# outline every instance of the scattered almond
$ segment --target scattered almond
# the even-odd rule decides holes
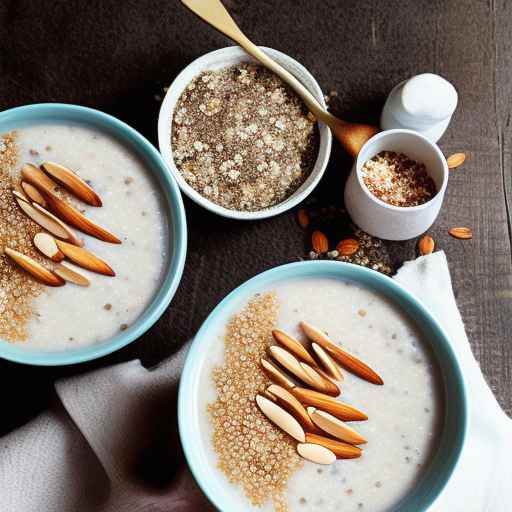
[[[351,354],[342,349],[331,341],[326,334],[310,324],[305,322],[301,322],[301,326],[308,338],[322,346],[327,351],[345,368],[352,373],[374,384],[381,385],[384,383],[381,377],[367,365]]]
[[[473,235],[471,229],[466,227],[456,227],[449,229],[449,233],[452,237],[465,240],[467,239],[471,239]]]
[[[31,184],[25,181],[21,181],[21,186],[26,195],[30,198],[30,200],[36,203],[45,208],[47,206],[46,202],[40,192]]]
[[[54,238],[48,233],[40,232],[35,235],[33,241],[35,246],[41,253],[55,262],[59,262],[64,259],[64,255],[59,249]]]
[[[285,388],[288,389],[295,387],[295,384],[282,372],[275,365],[263,358],[260,361],[260,362],[264,371],[272,381]]]
[[[350,238],[342,240],[338,244],[336,249],[340,255],[345,256],[350,256],[357,252],[359,248],[359,242],[355,239]]]
[[[312,347],[322,365],[329,375],[331,377],[338,381],[343,380],[343,375],[339,367],[336,363],[331,357],[321,346],[314,342],[313,341]]]
[[[310,379],[308,375],[301,366],[298,360],[291,354],[287,351],[281,347],[277,346],[271,346],[269,349],[270,353],[275,360],[284,368],[296,377],[305,383],[310,384]]]
[[[303,361],[313,366],[317,366],[316,362],[311,356],[302,343],[301,343],[290,335],[279,329],[272,330],[273,337],[278,343],[289,351],[294,355]]]
[[[44,162],[41,166],[41,168],[68,191],[86,203],[92,206],[98,207],[102,206],[102,201],[95,191],[75,173],[69,169],[59,164],[52,162]]]
[[[453,154],[447,158],[447,164],[449,169],[453,169],[463,164],[466,158],[465,154],[463,153],[457,153]]]
[[[51,210],[63,220],[81,231],[106,242],[119,244],[122,242],[114,235],[88,218],[75,208],[55,195],[55,194],[44,191],[43,195]]]
[[[432,253],[434,251],[435,245],[434,241],[432,237],[428,235],[424,235],[420,240],[418,245],[419,251],[421,255],[428,255]]]
[[[331,396],[338,396],[340,392],[339,388],[330,380],[322,375],[314,369],[305,363],[301,362],[299,363],[308,377],[309,381],[310,382],[306,381],[310,386],[316,390]]]
[[[256,395],[256,402],[262,413],[273,423],[299,442],[305,442],[305,434],[303,429],[297,420],[289,413],[270,400],[261,395]]]
[[[319,392],[304,388],[296,387],[291,390],[291,393],[304,405],[313,406],[328,412],[340,419],[344,421],[363,421],[368,419],[367,415],[354,407],[348,404],[341,402],[330,396]]]
[[[305,435],[307,443],[317,444],[331,450],[335,454],[338,459],[346,459],[359,458],[363,452],[360,448],[350,444],[332,439],[324,436],[313,433],[306,433]]]
[[[65,283],[64,279],[52,272],[33,259],[15,250],[6,247],[4,251],[13,261],[39,281],[46,285],[55,287],[64,285]]]
[[[310,406],[307,411],[313,423],[325,432],[336,438],[354,445],[367,443],[366,439],[357,432],[342,421],[329,413]]]
[[[310,416],[302,404],[298,401],[296,397],[283,387],[273,384],[265,390],[271,395],[274,396],[274,400],[276,400],[278,405],[282,407],[295,417],[306,431],[313,432],[318,432],[318,429],[313,422]]]
[[[325,234],[317,230],[312,233],[312,246],[313,250],[317,253],[324,253],[328,251],[329,247],[328,240]]]
[[[115,276],[115,273],[108,264],[85,249],[59,240],[56,240],[57,245],[61,252],[70,260],[77,265],[93,272],[109,276]]]
[[[68,241],[76,245],[82,245],[82,242],[78,239],[73,231],[59,219],[36,203],[31,204],[21,199],[19,193],[15,193],[16,200],[19,206],[26,215],[39,225],[55,236]]]
[[[68,266],[62,263],[55,266],[54,271],[55,273],[66,281],[70,282],[77,285],[86,287],[90,285],[89,279],[72,269]]]
[[[336,455],[329,449],[323,446],[318,444],[306,443],[299,443],[297,446],[297,451],[301,457],[315,463],[319,464],[328,465],[333,463],[336,459]]]
[[[300,226],[304,229],[308,227],[310,222],[309,217],[307,213],[304,209],[299,209],[297,213],[297,219]]]

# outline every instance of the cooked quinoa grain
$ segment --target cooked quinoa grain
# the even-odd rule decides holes
[[[270,207],[281,202],[291,195],[308,177],[314,165],[318,151],[319,140],[316,122],[309,114],[303,103],[277,76],[260,66],[243,63],[238,65],[215,71],[204,72],[192,80],[178,100],[172,122],[172,147],[175,164],[189,185],[206,198],[225,208],[246,211],[255,211]]]
[[[363,181],[370,192],[379,199],[391,205],[403,207],[408,207],[420,205],[430,200],[436,194],[436,188],[432,179],[426,171],[425,165],[409,158],[406,154],[387,151],[382,151],[363,165],[362,170]]]
[[[224,365],[214,370],[212,377],[218,398],[209,406],[209,415],[214,427],[213,445],[218,457],[218,465],[231,482],[242,486],[246,495],[254,505],[262,505],[268,500],[272,500],[275,510],[281,512],[287,511],[286,487],[288,478],[303,464],[296,450],[294,440],[267,420],[256,405],[255,396],[263,391],[271,383],[260,367],[260,360],[272,343],[271,331],[276,325],[278,306],[276,295],[270,293],[255,296],[248,305],[230,320],[226,330],[225,339]]]

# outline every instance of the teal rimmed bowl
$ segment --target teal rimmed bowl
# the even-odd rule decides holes
[[[319,261],[293,263],[268,270],[244,283],[228,295],[210,314],[196,335],[187,357],[180,382],[178,408],[179,433],[186,457],[195,479],[210,501],[220,510],[227,512],[238,511],[233,502],[233,497],[219,476],[219,470],[208,463],[206,442],[200,434],[202,427],[199,412],[200,394],[204,392],[205,381],[202,372],[211,351],[212,344],[220,340],[210,333],[217,332],[218,326],[243,306],[249,297],[282,281],[311,277],[319,277],[353,281],[387,298],[415,322],[427,343],[431,346],[441,374],[445,398],[445,412],[444,423],[437,451],[415,487],[393,510],[397,512],[425,512],[440,493],[448,481],[460,456],[466,433],[468,408],[464,380],[457,360],[451,347],[448,336],[426,307],[397,282],[377,272],[355,265],[337,262]]]
[[[134,129],[114,117],[94,109],[70,104],[55,104],[50,103],[24,106],[0,112],[0,133],[38,123],[71,123],[81,125],[98,130],[115,138],[141,158],[155,178],[161,190],[168,219],[169,237],[169,259],[162,283],[153,300],[143,313],[128,329],[108,340],[75,350],[55,351],[25,350],[19,345],[0,340],[0,358],[22,363],[36,365],[63,365],[84,362],[109,354],[127,345],[139,337],[156,322],[168,306],[175,293],[181,278],[186,256],[187,237],[185,212],[179,188],[159,153],[151,143]]]

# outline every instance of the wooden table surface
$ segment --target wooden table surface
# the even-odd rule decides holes
[[[332,110],[349,119],[376,123],[385,97],[395,84],[417,73],[430,71],[441,74],[457,86],[461,102],[449,129],[439,144],[446,155],[463,150],[468,156],[466,165],[452,172],[443,210],[430,233],[448,256],[458,303],[477,359],[504,409],[512,414],[512,257],[511,248],[512,148],[511,106],[512,90],[512,3],[504,0],[485,1],[395,0],[322,0],[241,1],[230,0],[225,3],[253,41],[291,54],[311,71],[325,91],[338,91]],[[156,144],[156,122],[162,90],[186,64],[204,53],[230,44],[226,39],[199,21],[175,0],[69,1],[4,0],[0,5],[0,109],[47,101],[78,103],[109,112],[132,125]],[[307,236],[297,225],[293,212],[255,223],[242,223],[218,218],[185,200],[189,227],[189,251],[183,280],[171,306],[155,326],[139,340],[115,354],[85,365],[56,368],[35,368],[0,361],[0,386],[3,404],[0,420],[0,434],[20,425],[48,406],[52,399],[54,379],[138,357],[149,367],[172,353],[191,336],[219,300],[240,283],[265,269],[297,259],[307,253]],[[314,195],[325,205],[341,205],[343,185],[351,163],[335,143],[327,174]],[[416,256],[416,241],[386,244],[396,265]],[[447,235],[448,228],[459,224],[475,230],[472,241],[456,241]]]

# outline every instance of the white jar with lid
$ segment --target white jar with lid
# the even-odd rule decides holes
[[[418,132],[433,142],[438,142],[448,126],[458,101],[458,93],[452,84],[440,76],[432,73],[423,73],[415,76],[397,85],[391,92],[385,104],[381,117],[381,129],[386,130],[399,128],[413,130]]]

